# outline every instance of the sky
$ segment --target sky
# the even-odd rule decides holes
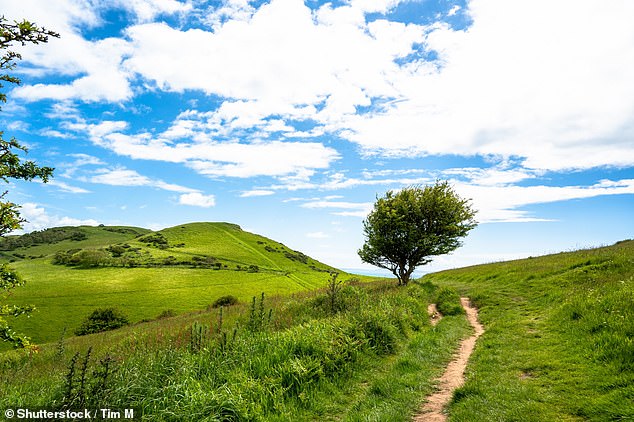
[[[128,225],[158,229],[196,221],[226,221],[274,239],[336,267],[372,274],[374,268],[361,262],[356,251],[363,245],[363,221],[376,199],[389,191],[448,179],[458,194],[471,200],[479,224],[454,254],[438,257],[421,272],[610,244],[634,235],[634,2],[614,0],[471,0],[352,0],[327,2],[315,0],[183,0],[0,0],[1,13],[9,20],[27,19],[62,35],[44,44],[14,47],[24,57],[12,73],[22,78],[22,85],[2,88],[9,99],[0,112],[0,128],[29,147],[27,158],[56,169],[50,183],[9,181],[7,198],[21,205],[27,232],[55,226],[87,224]]]

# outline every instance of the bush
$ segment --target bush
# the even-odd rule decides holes
[[[358,320],[357,324],[358,324],[364,334],[369,346],[379,355],[390,354],[395,353],[397,346],[397,336],[395,328],[382,316],[372,315],[362,315]]]
[[[169,318],[176,316],[178,314],[172,309],[167,309],[165,310],[164,310],[158,315],[156,319],[160,319]]]
[[[100,308],[93,311],[75,332],[75,334],[79,336],[112,330],[129,324],[129,320],[122,312],[115,308]]]
[[[213,302],[212,307],[213,308],[218,308],[222,306],[230,306],[234,305],[238,303],[238,298],[232,295],[226,295],[219,298],[215,301]]]
[[[443,287],[438,291],[436,303],[438,311],[442,314],[447,316],[452,315],[459,315],[464,313],[460,300],[459,294],[455,291],[449,288]]]

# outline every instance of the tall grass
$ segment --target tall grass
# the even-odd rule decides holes
[[[328,420],[347,414],[349,420],[358,420],[359,414],[382,415],[379,420],[407,420],[433,386],[433,378],[439,374],[459,339],[468,329],[463,317],[449,317],[441,326],[430,328],[426,307],[433,294],[430,286],[413,283],[407,288],[398,288],[391,281],[359,285],[349,284],[337,291],[337,312],[333,314],[331,291],[305,297],[267,299],[264,295],[248,303],[202,313],[192,322],[175,325],[182,316],[153,322],[145,329],[128,327],[117,341],[116,332],[89,336],[78,344],[74,338],[66,340],[62,359],[54,357],[55,347],[45,348],[40,355],[30,359],[13,352],[0,357],[1,379],[0,409],[14,407],[18,401],[32,407],[64,408],[68,397],[112,409],[134,408],[146,420]],[[68,388],[68,380],[82,380],[80,386],[101,385],[98,401],[86,396],[87,387]],[[91,359],[82,350],[91,338],[95,344]],[[393,396],[378,410],[375,401],[383,395]],[[111,338],[111,345],[96,342],[101,338]],[[103,361],[108,363],[107,377],[103,377]],[[18,372],[22,378],[18,381],[13,378]],[[75,355],[73,364],[66,363]]]

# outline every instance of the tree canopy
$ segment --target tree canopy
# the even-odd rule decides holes
[[[397,277],[399,285],[407,285],[416,267],[432,262],[432,257],[448,253],[462,245],[460,239],[468,234],[477,224],[474,218],[476,212],[471,206],[469,201],[458,196],[447,181],[437,181],[434,185],[422,187],[409,187],[397,192],[388,191],[384,197],[377,199],[373,209],[363,223],[366,241],[358,253],[364,262],[389,270]]]
[[[21,54],[9,49],[15,44],[24,45],[28,43],[35,44],[46,42],[50,36],[59,37],[57,33],[41,28],[26,20],[9,22],[3,15],[0,19],[0,50],[3,54],[0,58],[0,89],[5,88],[3,83],[20,84],[20,78],[4,72],[13,70],[16,65],[16,61],[21,59]],[[29,181],[38,178],[45,182],[52,176],[53,168],[39,166],[32,161],[26,161],[19,155],[27,152],[27,148],[22,145],[13,137],[9,140],[4,140],[4,131],[0,131],[0,179],[6,183],[13,179],[17,179]],[[30,306],[17,306],[0,303],[0,340],[12,342],[16,347],[24,347],[30,344],[29,339],[25,336],[14,331],[9,325],[5,317],[22,315],[30,313],[34,308]],[[24,220],[20,215],[18,205],[6,200],[7,190],[0,194],[0,237],[20,228]],[[24,280],[12,269],[4,264],[0,266],[0,302],[4,302],[8,297],[12,289],[24,284]],[[7,98],[5,92],[0,92],[0,101],[6,103]]]

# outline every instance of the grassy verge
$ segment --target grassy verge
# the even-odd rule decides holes
[[[467,383],[455,393],[450,413],[452,421],[496,420],[513,421],[634,420],[634,242],[628,241],[608,247],[447,271],[426,276],[425,280],[454,288],[471,297],[480,310],[480,317],[487,330],[479,341],[468,368]]]
[[[34,408],[133,408],[147,420],[352,420],[407,420],[418,408],[425,395],[432,391],[433,381],[440,374],[460,339],[470,330],[463,316],[446,317],[436,328],[429,325],[426,305],[438,295],[433,285],[414,283],[407,288],[398,288],[390,281],[345,286],[341,289],[298,297],[255,300],[251,303],[198,314],[166,319],[102,334],[70,339],[46,346],[36,355],[13,352],[0,355],[0,409],[28,406]]]

